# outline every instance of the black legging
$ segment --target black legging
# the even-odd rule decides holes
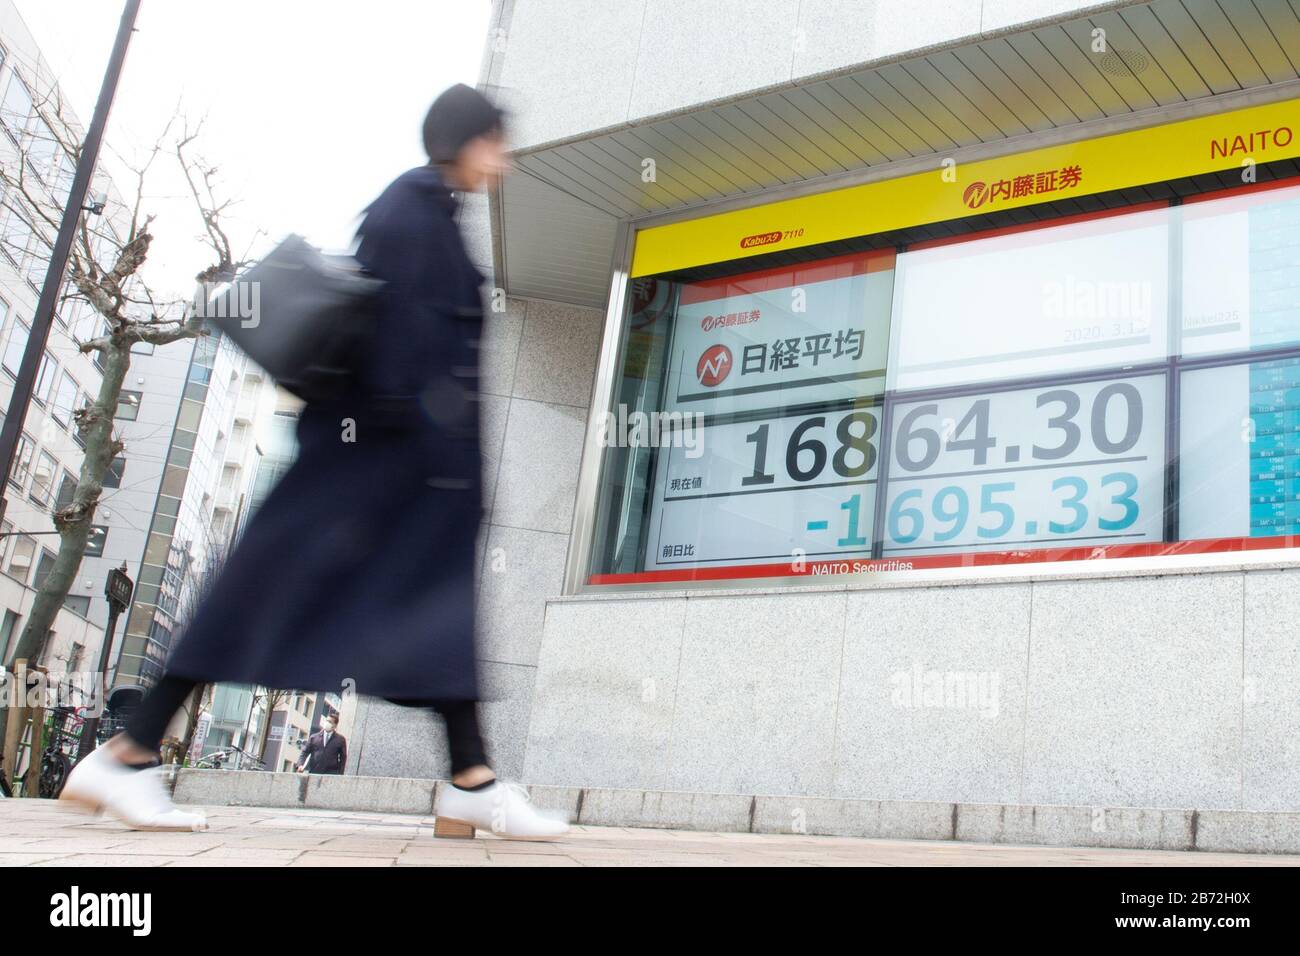
[[[127,721],[125,731],[132,741],[147,750],[156,751],[172,718],[199,684],[182,677],[167,674],[147,694]],[[489,764],[479,728],[476,701],[395,700],[391,702],[406,706],[430,707],[441,715],[446,725],[453,775],[471,767]]]

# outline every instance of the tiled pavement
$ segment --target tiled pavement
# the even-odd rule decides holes
[[[1041,847],[947,842],[872,840],[832,837],[615,828],[577,827],[565,840],[549,843],[514,842],[482,836],[472,841],[434,840],[432,817],[344,811],[270,809],[255,807],[208,807],[209,831],[198,833],[150,833],[130,831],[111,821],[90,817],[52,801],[0,800],[0,866],[433,866],[713,866],[1086,865],[1300,865],[1300,856],[1271,856],[1211,853]]]

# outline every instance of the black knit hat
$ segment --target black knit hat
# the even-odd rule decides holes
[[[480,92],[464,84],[456,84],[445,91],[434,101],[425,118],[423,126],[423,142],[430,160],[435,163],[453,162],[461,148],[474,137],[503,129],[504,113]]]

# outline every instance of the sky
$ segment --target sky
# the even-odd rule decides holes
[[[436,94],[454,82],[477,82],[490,14],[490,0],[223,0],[143,0],[115,101],[100,162],[128,198],[134,196],[136,182],[129,165],[141,162],[177,111],[204,128],[193,150],[217,169],[220,194],[238,201],[227,221],[237,252],[250,247],[255,253],[293,231],[330,250],[347,247],[359,212],[400,172],[425,162],[420,140],[421,120]],[[122,12],[121,0],[14,0],[81,122],[88,125]],[[170,142],[147,178],[146,208],[156,216],[150,260],[143,273],[156,295],[190,297],[194,275],[213,260],[199,241],[201,226]]]

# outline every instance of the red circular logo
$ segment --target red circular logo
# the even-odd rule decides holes
[[[986,183],[982,181],[973,181],[965,190],[963,194],[963,201],[972,209],[977,208],[984,203],[988,196],[988,188]]]
[[[702,385],[713,388],[727,378],[732,364],[732,354],[725,345],[717,344],[706,349],[701,356],[697,364],[697,378]]]

